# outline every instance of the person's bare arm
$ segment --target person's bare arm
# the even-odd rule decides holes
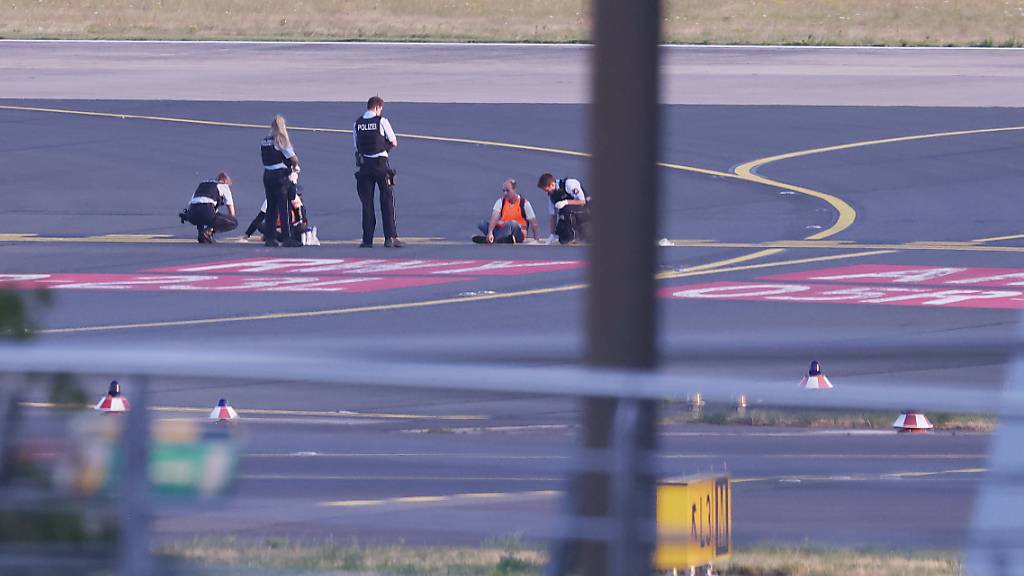
[[[486,236],[488,243],[493,243],[494,239],[493,232],[497,224],[500,215],[498,211],[493,211],[488,224],[488,228]]]

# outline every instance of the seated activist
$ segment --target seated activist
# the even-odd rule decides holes
[[[295,182],[290,182],[288,192],[291,208],[290,212],[293,234],[302,240],[304,245],[320,245],[316,236],[316,228],[310,225],[308,218],[307,211],[302,199],[303,188]],[[259,212],[249,225],[239,242],[247,242],[255,232],[259,232],[266,236],[265,224],[267,204],[265,199]],[[274,234],[277,241],[282,241],[281,221],[275,222]]]
[[[504,182],[502,186],[502,196],[498,198],[493,206],[490,218],[480,223],[479,228],[483,235],[473,236],[474,243],[523,243],[527,232],[531,234],[534,240],[539,241],[538,234],[538,226],[535,213],[531,204],[526,198],[518,194],[516,180],[510,179]]]
[[[545,173],[540,176],[537,187],[548,195],[549,226],[550,234],[548,242],[554,242],[556,238],[561,244],[589,241],[589,200],[579,180],[571,178],[557,179],[550,173]]]
[[[187,208],[178,215],[182,223],[189,222],[197,227],[199,243],[214,243],[214,233],[230,231],[236,228],[238,224],[230,186],[232,181],[226,173],[220,172],[215,180],[201,182],[194,193]],[[222,205],[227,207],[227,214],[221,213],[218,209]]]

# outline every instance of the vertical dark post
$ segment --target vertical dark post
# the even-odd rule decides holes
[[[134,387],[130,410],[123,416],[125,420],[121,439],[122,455],[120,484],[118,552],[118,576],[147,576],[152,574],[153,565],[150,548],[150,510],[148,466],[149,461],[150,421],[148,409],[148,378],[140,377],[129,380],[128,385]]]
[[[593,85],[590,124],[592,159],[586,185],[595,199],[592,215],[592,239],[588,309],[588,365],[599,368],[652,370],[656,362],[655,258],[658,195],[656,166],[659,137],[658,78],[661,0],[593,0]],[[584,399],[584,443],[587,448],[608,449],[611,444],[612,424],[617,402],[611,398]],[[582,515],[605,519],[610,515],[611,487],[607,473],[587,472],[583,480]],[[648,459],[643,457],[654,445],[655,404],[645,401],[638,406],[635,433],[631,434],[639,443],[641,470]],[[590,576],[603,576],[609,573],[608,544],[593,542],[582,545],[580,573]],[[643,517],[653,518],[653,487],[649,471],[642,472],[640,481],[642,504],[637,508]],[[638,524],[639,533],[647,533],[649,527]]]

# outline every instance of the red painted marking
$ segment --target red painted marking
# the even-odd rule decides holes
[[[960,288],[931,288],[912,286],[852,286],[836,284],[817,284],[730,282],[715,282],[704,284],[678,286],[660,290],[659,295],[666,298],[713,300],[739,300],[777,302],[867,304],[942,307],[1024,309],[1024,290],[991,290]]]
[[[894,265],[857,265],[846,267],[830,268],[761,277],[766,280],[791,280],[807,282],[833,282],[859,284],[911,285],[928,285],[966,287],[995,287],[1024,288],[1024,268],[972,268]]]
[[[574,260],[552,261],[476,260],[364,259],[260,258],[153,269],[148,272],[199,274],[213,273],[220,274],[308,274],[331,275],[370,274],[376,275],[485,276],[505,276],[542,273],[583,267],[584,262]]]
[[[334,276],[324,277],[307,276],[284,277],[221,275],[100,274],[99,274],[36,274],[32,275],[0,275],[0,285],[8,285],[20,289],[48,288],[64,290],[178,291],[296,292],[363,293],[401,288],[427,286],[467,280],[459,277],[427,277],[421,276],[383,277],[363,276],[341,277]]]

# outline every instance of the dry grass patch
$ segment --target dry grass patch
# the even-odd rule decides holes
[[[343,545],[332,542],[314,543],[293,542],[287,539],[269,539],[259,542],[245,543],[230,539],[200,539],[166,546],[160,551],[163,556],[227,570],[231,573],[245,574],[249,569],[302,570],[306,572],[357,572],[363,574],[412,574],[426,576],[472,575],[491,576],[539,574],[543,563],[543,553],[522,548],[514,539],[477,548]]]
[[[852,411],[840,409],[811,409],[793,408],[787,409],[749,408],[744,416],[739,415],[734,408],[709,406],[697,417],[682,403],[673,403],[666,407],[662,422],[668,424],[693,423],[739,426],[788,427],[851,430],[889,430],[900,411]],[[990,433],[995,430],[999,420],[990,415],[926,413],[936,430]]]
[[[287,3],[264,0],[5,0],[5,17],[0,23],[0,37],[40,37],[162,39],[394,40],[584,42],[589,34],[589,0],[297,0]],[[1024,0],[719,0],[664,0],[664,36],[668,42],[749,44],[962,45],[1018,46],[1024,44]]]
[[[720,576],[905,576],[909,574],[916,576],[960,576],[962,563],[957,555],[947,552],[898,553],[894,552],[788,548],[765,548],[737,553],[732,560],[719,568]]]
[[[541,575],[546,556],[543,552],[524,548],[514,539],[476,548],[338,545],[331,542],[320,544],[302,544],[274,538],[262,542],[242,543],[232,539],[199,539],[166,546],[162,555],[218,569],[217,573],[250,574],[255,570],[300,570],[304,573],[416,575],[503,576]],[[787,547],[761,547],[737,552],[731,560],[716,567],[722,576],[903,576],[907,574],[918,576],[959,576],[961,569],[959,556],[945,551],[906,553],[883,551]]]

